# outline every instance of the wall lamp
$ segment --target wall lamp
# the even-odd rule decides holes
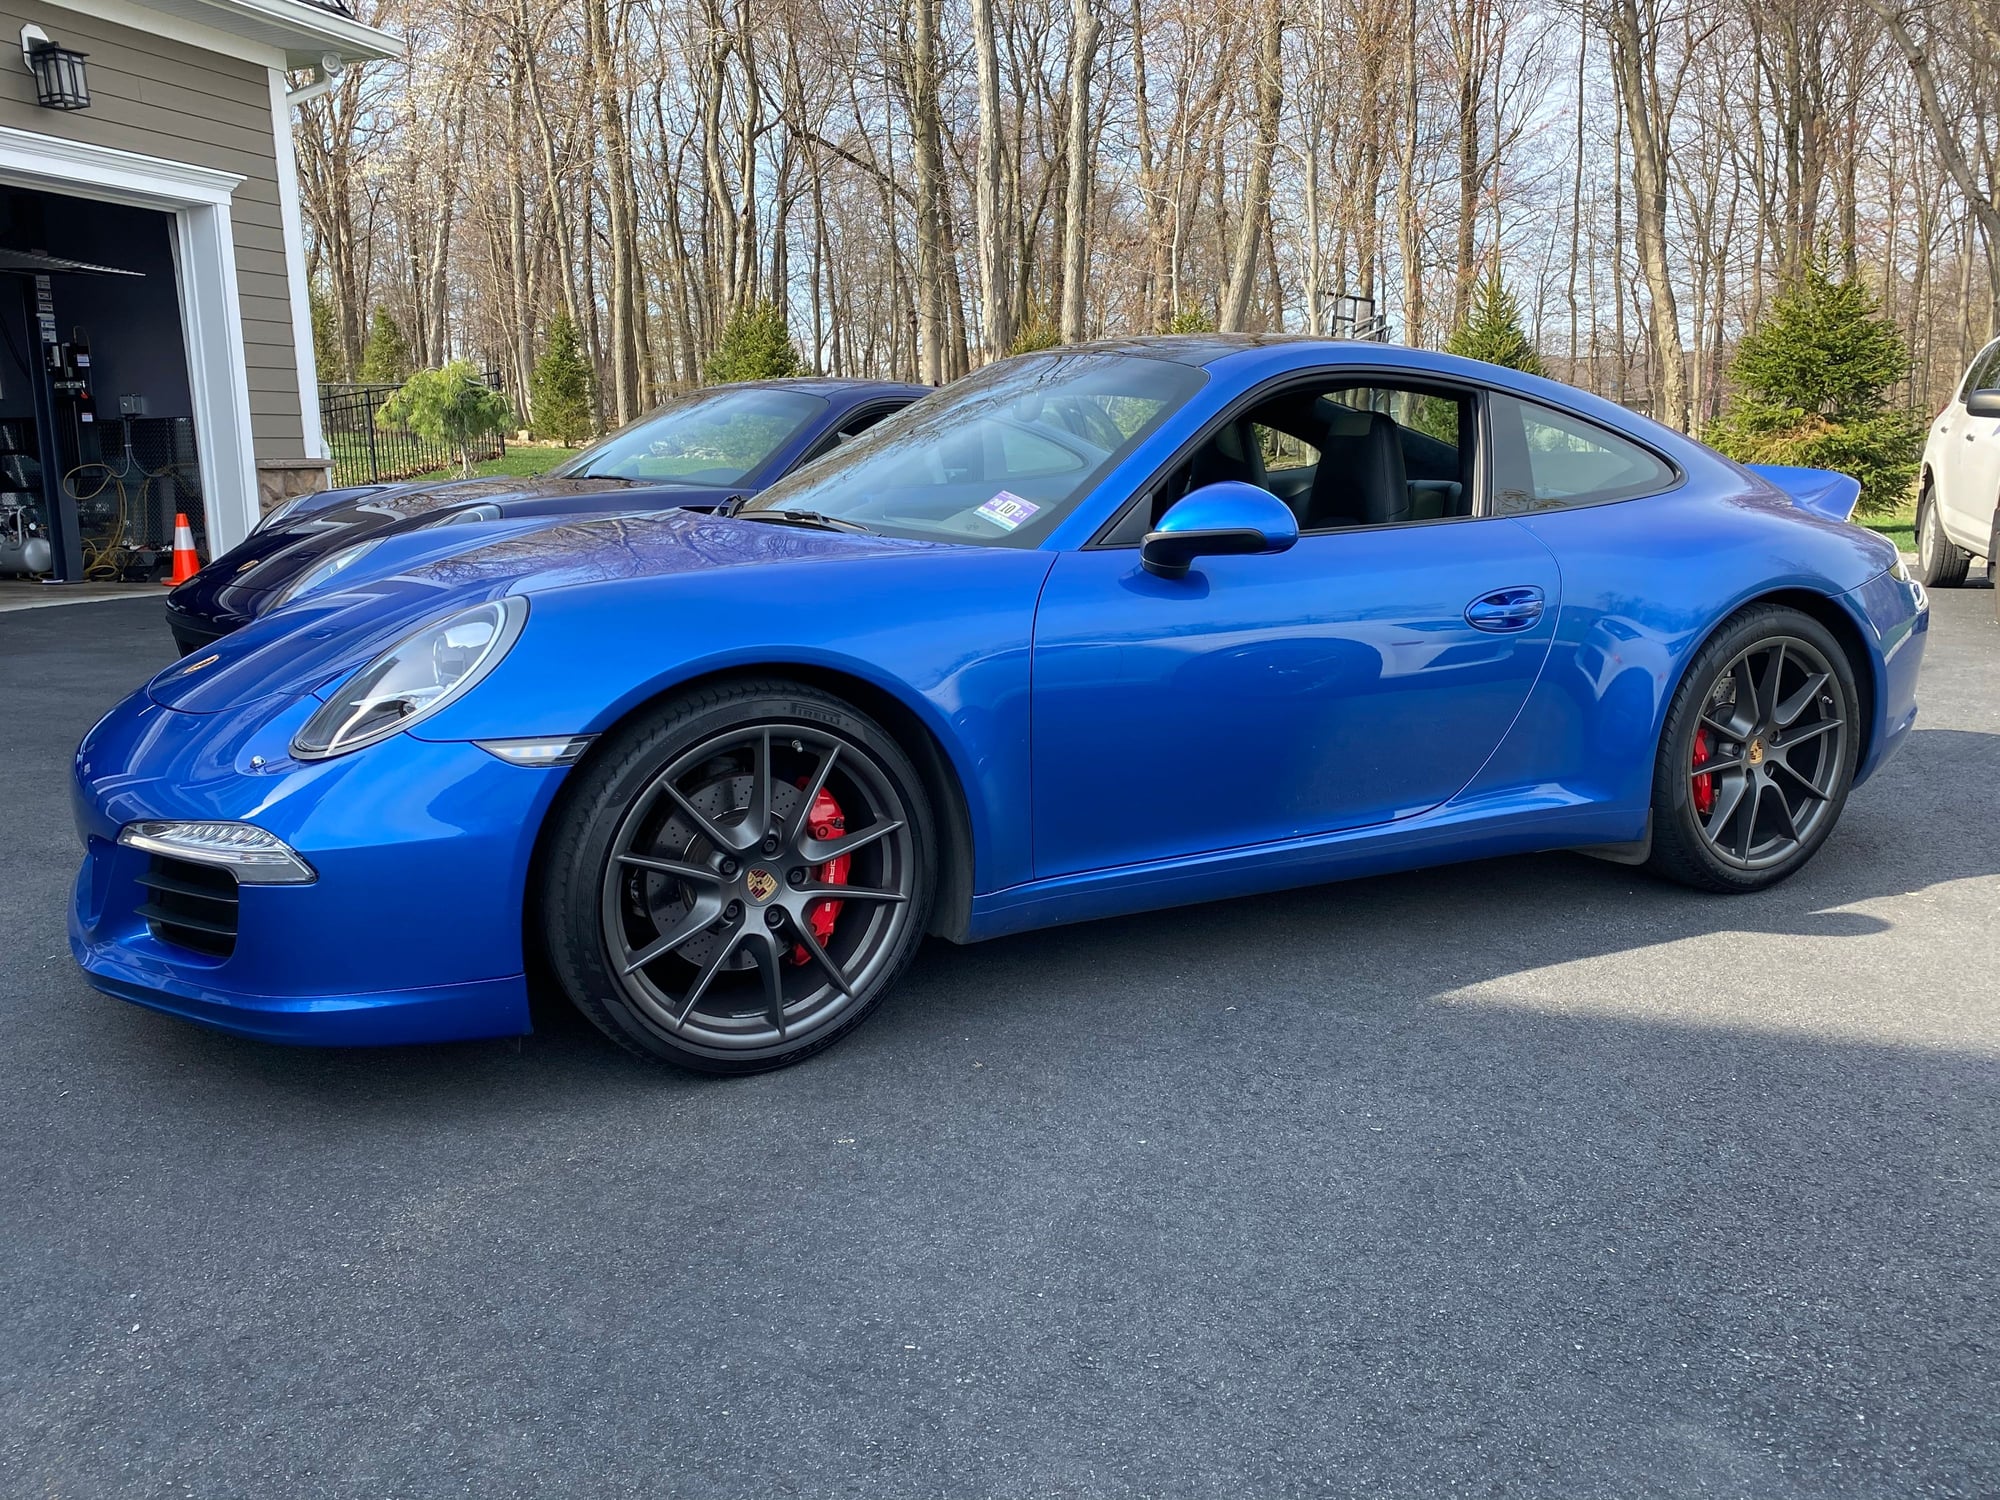
[[[90,106],[84,52],[54,43],[39,26],[29,24],[22,27],[21,42],[24,61],[35,78],[38,105],[64,111],[84,110]]]

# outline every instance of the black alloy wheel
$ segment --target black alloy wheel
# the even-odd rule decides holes
[[[1845,653],[1821,624],[1796,609],[1756,605],[1727,622],[1694,661],[1670,709],[1655,776],[1653,867],[1684,883],[1716,891],[1755,891],[1784,879],[1805,864],[1837,823],[1853,776],[1858,733],[1855,683]]]
[[[634,1050],[705,1072],[751,1072],[793,1063],[844,1035],[878,1003],[921,942],[930,896],[931,817],[920,779],[891,737],[849,705],[797,684],[748,682],[685,698],[587,761],[566,800],[545,867],[544,912],[551,963],[572,998],[608,1035]]]

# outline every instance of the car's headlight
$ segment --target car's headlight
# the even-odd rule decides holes
[[[519,633],[527,614],[526,599],[510,597],[472,607],[424,625],[348,679],[308,721],[291,742],[292,755],[305,761],[329,758],[372,744],[413,726],[462,696],[502,659]]]
[[[280,591],[269,608],[275,610],[316,589],[356,564],[379,546],[383,538],[378,537],[351,544],[332,552],[302,573]]]

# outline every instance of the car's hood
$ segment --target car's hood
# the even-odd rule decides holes
[[[227,615],[253,616],[262,612],[273,595],[324,558],[357,542],[446,526],[477,505],[512,520],[668,507],[713,510],[742,490],[609,479],[541,478],[478,479],[440,484],[395,486],[357,493],[344,500],[283,521],[231,550],[169,596],[176,605],[204,613],[209,604]]]
[[[389,538],[368,560],[367,576],[344,581],[271,613],[153,678],[147,690],[157,703],[188,712],[215,712],[272,694],[296,695],[318,691],[389,647],[427,618],[496,597],[638,578],[670,579],[678,574],[932,552],[947,545],[714,517],[686,510],[659,511],[557,521],[537,528],[505,520]],[[456,543],[459,549],[439,554],[440,541]]]

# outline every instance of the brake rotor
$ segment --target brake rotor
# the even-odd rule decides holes
[[[653,921],[661,933],[673,932],[692,911],[694,888],[672,875],[642,870],[632,886],[636,909]],[[752,795],[753,778],[749,773],[727,773],[703,783],[687,800],[709,822],[726,829],[739,823]],[[707,864],[716,850],[677,806],[656,835],[654,851],[662,857],[692,864]],[[676,952],[699,968],[714,956],[722,938],[716,931],[702,931],[682,945]],[[802,801],[802,791],[782,780],[774,780],[771,792],[772,810],[779,825],[787,823]],[[723,972],[753,969],[756,961],[746,949],[725,962]]]

